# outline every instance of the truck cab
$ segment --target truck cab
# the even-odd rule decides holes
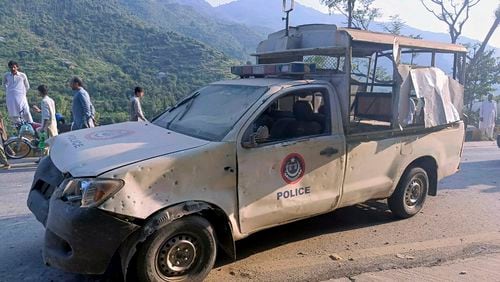
[[[332,25],[305,25],[272,34],[256,48],[257,65],[233,66],[232,71],[239,79],[215,82],[192,93],[149,123],[129,122],[64,133],[53,140],[50,155],[42,160],[36,172],[27,205],[45,227],[44,261],[49,265],[73,272],[88,274],[102,274],[112,265],[118,265],[126,278],[131,269],[141,281],[181,281],[202,280],[213,267],[218,250],[236,259],[235,242],[261,230],[321,214],[372,199],[386,199],[395,217],[406,218],[417,214],[423,207],[427,195],[437,195],[437,181],[457,171],[463,143],[464,133],[460,104],[464,89],[460,86],[465,48],[457,45],[427,42],[392,35],[340,29]],[[436,54],[450,53],[455,62],[450,77],[436,67]],[[430,54],[428,65],[404,64],[401,59],[404,54],[412,54],[415,63],[422,58],[423,50]]]

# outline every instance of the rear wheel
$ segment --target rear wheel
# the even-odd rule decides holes
[[[31,151],[31,147],[28,141],[20,138],[17,138],[8,140],[7,141],[4,145],[4,149],[7,156],[12,159],[20,159],[25,157],[29,155]]]
[[[208,274],[214,265],[216,256],[216,243],[213,230],[209,222],[205,219],[199,216],[189,216],[175,221],[160,229],[151,235],[139,249],[137,256],[137,275],[139,281],[202,281]]]
[[[408,218],[419,212],[423,207],[429,187],[429,181],[427,173],[423,168],[417,167],[412,167],[403,176],[394,192],[388,200],[388,204],[391,211],[399,218]]]

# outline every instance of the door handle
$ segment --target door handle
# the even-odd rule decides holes
[[[332,147],[328,147],[326,148],[321,151],[320,150],[320,155],[324,156],[328,156],[329,157],[338,153],[338,149]]]

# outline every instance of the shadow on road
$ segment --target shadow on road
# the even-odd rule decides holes
[[[5,225],[10,223],[11,222],[24,222],[29,219],[35,217],[31,214],[22,214],[24,215],[6,216],[0,216],[0,226],[5,227]]]
[[[495,187],[490,188],[486,189],[480,191],[483,193],[499,193],[500,191],[500,186]]]
[[[497,188],[497,190],[491,189],[490,193],[498,192],[498,187],[500,186],[500,160],[490,160],[488,161],[482,161],[461,163],[459,172],[441,181],[438,185],[438,190],[457,189],[467,189],[472,187],[470,186],[480,186],[478,185],[494,186],[491,188]]]
[[[34,171],[37,167],[38,164],[35,163],[36,158],[28,158],[30,159],[10,160],[11,168],[7,170],[3,169],[0,169],[0,174],[12,173],[19,172],[29,172]]]
[[[237,242],[236,245],[238,260],[246,258],[254,254],[272,249],[286,244],[306,240],[321,235],[333,233],[360,228],[375,226],[391,222],[395,220],[386,203],[378,201],[371,201],[365,203],[340,209],[330,213],[303,220],[273,228],[256,233],[247,238]],[[217,262],[216,268],[232,262],[230,259],[222,258]]]
[[[96,276],[73,274],[64,272],[55,268],[51,268],[44,265],[42,255],[42,250],[44,242],[44,230],[42,224],[37,221],[32,214],[21,214],[23,215],[8,216],[0,217],[0,237],[2,240],[0,247],[0,281],[42,281],[46,282],[53,281],[84,282],[104,282],[112,280],[103,276]]]
[[[36,167],[36,165],[32,167],[22,166],[24,167],[18,167],[12,166],[10,169],[6,170],[0,170],[0,174],[16,173],[23,172],[31,172],[35,171]]]

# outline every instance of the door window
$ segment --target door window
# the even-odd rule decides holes
[[[259,116],[253,123],[249,130],[257,135],[256,144],[264,144],[278,142],[294,139],[327,134],[331,132],[330,125],[330,111],[328,101],[327,91],[323,89],[313,89],[311,90],[303,90],[290,93],[280,97],[273,101]]]

